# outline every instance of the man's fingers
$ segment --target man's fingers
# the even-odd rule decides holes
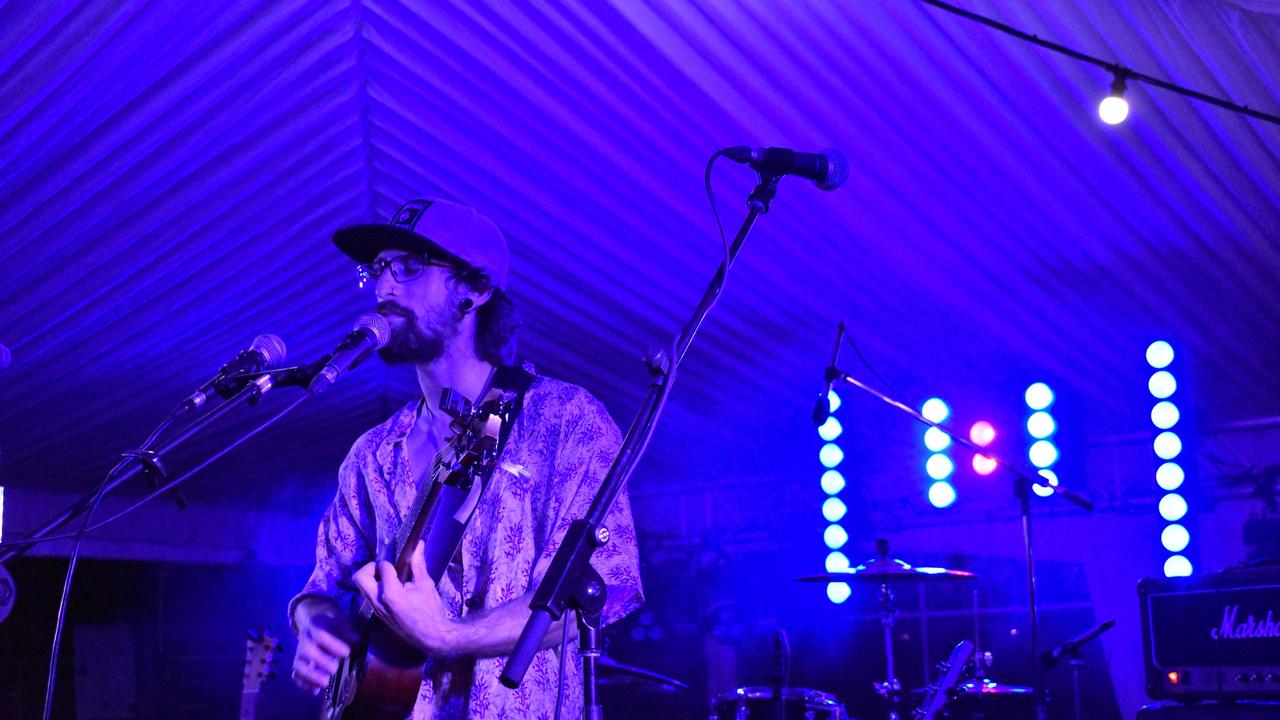
[[[327,686],[332,673],[327,674],[301,657],[297,657],[295,661],[292,675],[296,684],[305,689],[317,692]]]
[[[425,542],[420,540],[417,544],[411,558],[410,564],[411,568],[413,582],[417,584],[430,583],[425,563]]]
[[[299,646],[297,661],[309,667],[315,668],[331,676],[338,668],[339,660],[313,645]]]
[[[374,579],[374,573],[377,566],[373,563],[369,563],[356,572],[351,578],[364,597],[379,615],[383,612],[380,600],[380,590],[378,584]]]
[[[331,657],[336,658],[344,658],[350,655],[350,646],[345,642],[327,631],[313,628],[307,633],[317,646]],[[336,660],[334,664],[336,670]]]

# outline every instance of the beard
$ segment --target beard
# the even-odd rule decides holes
[[[390,339],[385,346],[377,350],[378,355],[386,364],[430,364],[442,358],[449,341],[457,335],[461,319],[457,313],[451,313],[442,308],[431,313],[429,317],[420,318],[407,309],[390,301],[382,301],[377,306],[377,311],[387,317],[400,317],[403,322],[391,323]]]

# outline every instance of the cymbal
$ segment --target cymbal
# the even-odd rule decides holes
[[[956,686],[954,693],[957,697],[974,696],[1004,695],[1017,696],[1030,696],[1034,691],[1030,687],[1011,685],[999,683],[984,677],[980,683],[977,679],[967,681]]]
[[[690,687],[681,681],[652,671],[622,663],[602,655],[597,661],[597,668],[600,684],[606,686],[637,687],[665,692],[687,691]]]
[[[941,580],[968,580],[978,578],[975,573],[938,567],[915,567],[901,560],[885,558],[874,558],[848,570],[795,578],[801,582],[860,582],[876,584]]]

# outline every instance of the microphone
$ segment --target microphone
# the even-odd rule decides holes
[[[836,150],[826,150],[820,153],[800,153],[784,148],[750,148],[743,145],[724,149],[724,155],[735,162],[748,165],[762,174],[779,175],[796,175],[813,181],[820,189],[828,191],[841,186],[848,178],[848,164],[843,155]]]
[[[277,366],[285,359],[286,353],[285,343],[277,336],[270,333],[256,336],[248,349],[243,351],[220,369],[216,375],[180,404],[174,415],[181,415],[199,408],[205,404],[215,391],[225,396],[232,394],[240,388],[234,386],[234,377],[254,373]]]
[[[1051,669],[1065,656],[1075,655],[1081,647],[1108,630],[1115,625],[1115,620],[1108,620],[1096,626],[1082,634],[1063,643],[1051,650],[1042,653],[1042,661],[1045,669]]]
[[[842,320],[840,321],[830,363],[825,372],[825,388],[816,401],[812,413],[812,420],[816,426],[821,426],[830,414],[829,395],[833,385],[839,374],[836,366],[845,328]]]
[[[374,349],[379,349],[386,345],[390,338],[390,326],[382,315],[375,313],[369,313],[359,317],[352,330],[332,354],[329,360],[310,382],[308,391],[314,393],[322,392],[340,376],[357,365]]]

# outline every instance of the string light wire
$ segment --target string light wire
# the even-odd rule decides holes
[[[1118,63],[1113,63],[1023,31],[987,17],[938,0],[920,0],[924,3],[984,25],[1047,49],[1102,68],[1126,81],[1136,81],[1164,89],[1226,109],[1275,124],[1280,126],[1280,116],[1264,112],[1227,100],[1210,95],[1130,69]]]

